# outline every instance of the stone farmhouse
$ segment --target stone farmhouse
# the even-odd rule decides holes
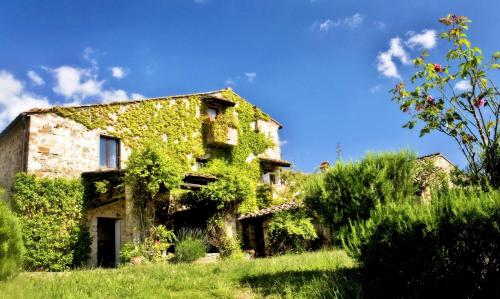
[[[135,224],[131,211],[131,193],[115,187],[122,183],[128,157],[143,141],[151,138],[162,141],[168,153],[181,161],[185,171],[183,188],[195,190],[218,178],[205,174],[201,171],[206,163],[228,154],[233,155],[229,163],[239,163],[258,170],[261,183],[271,185],[276,193],[281,189],[280,168],[290,166],[289,162],[282,160],[280,147],[279,134],[282,125],[261,110],[240,97],[229,88],[211,92],[129,101],[73,107],[56,107],[45,109],[35,109],[22,113],[6,127],[0,135],[0,186],[6,190],[6,199],[9,203],[12,194],[10,190],[17,173],[24,172],[42,177],[82,178],[95,181],[106,180],[114,187],[103,193],[93,193],[90,208],[87,213],[91,239],[90,265],[112,266],[118,261],[120,246],[137,238]],[[197,220],[182,207],[175,207],[179,223]],[[237,223],[238,214],[228,224],[231,234],[243,231]],[[256,149],[255,140],[269,140],[264,148]],[[257,249],[255,241],[243,245],[251,249]],[[239,239],[249,239],[242,235]]]

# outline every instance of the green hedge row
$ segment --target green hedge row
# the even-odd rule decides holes
[[[19,219],[22,229],[23,240],[26,250],[24,265],[27,270],[50,271],[61,271],[78,266],[87,261],[89,252],[90,239],[85,217],[84,190],[81,180],[77,179],[71,180],[59,178],[53,179],[37,177],[20,172],[16,177],[13,187],[13,208]]]
[[[349,253],[358,259],[364,281],[365,293],[368,297],[381,298],[498,298],[500,294],[500,192],[496,191],[485,193],[481,191],[448,190],[436,193],[430,203],[422,206],[409,204],[398,204],[392,203],[378,207],[369,220],[352,226],[350,232],[344,236],[344,244]]]
[[[23,248],[21,234],[18,222],[5,203],[3,199],[3,190],[0,188],[0,281],[14,275],[20,269],[23,255]]]

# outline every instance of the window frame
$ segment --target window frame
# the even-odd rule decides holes
[[[120,170],[120,166],[121,140],[118,138],[111,136],[104,135],[100,135],[99,142],[99,168],[102,169],[113,169]],[[111,155],[110,150],[111,146],[110,145],[111,141],[115,142],[116,151],[115,154],[116,156],[115,167],[111,167]],[[102,165],[101,162],[102,158],[101,143],[104,139],[105,141],[105,165]]]
[[[221,114],[221,109],[218,107],[213,106],[211,105],[207,105],[206,110],[206,114],[210,122],[211,121],[215,121],[217,118],[217,116]],[[210,113],[209,112],[210,110],[214,110],[215,112],[215,116],[212,118]]]

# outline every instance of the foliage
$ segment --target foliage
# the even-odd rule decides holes
[[[411,120],[403,126],[412,129],[418,121],[424,125],[419,132],[421,136],[435,130],[444,133],[456,141],[467,160],[474,180],[480,180],[484,185],[500,186],[500,130],[499,126],[500,106],[500,92],[492,80],[491,72],[500,69],[500,52],[495,52],[489,62],[485,63],[482,51],[477,47],[472,47],[466,33],[470,20],[464,16],[449,15],[439,21],[450,28],[446,31],[441,33],[440,37],[450,42],[451,47],[446,56],[447,66],[436,63],[429,63],[425,61],[428,54],[424,51],[421,56],[412,61],[418,70],[411,78],[411,88],[407,88],[403,82],[399,84],[391,91],[394,95],[393,100],[399,104],[402,111],[411,114]],[[464,80],[460,83],[465,84],[469,87],[462,91],[455,87],[458,80]]]
[[[55,271],[62,271],[81,264],[87,261],[89,250],[90,238],[86,224],[86,217],[82,182],[78,179],[65,179],[59,178],[53,179],[37,177],[20,172],[16,177],[13,187],[13,208],[18,217],[22,227],[23,240],[26,250],[24,265],[26,269],[32,270]]]
[[[0,281],[9,278],[17,273],[21,266],[23,257],[24,249],[23,247],[21,231],[16,217],[11,212],[2,198],[3,196],[3,191],[0,187]]]
[[[167,249],[171,247],[177,239],[172,230],[168,230],[164,225],[159,225],[157,226],[152,226],[148,235],[142,243],[129,242],[123,245],[120,251],[120,260],[121,264],[130,262],[133,257],[141,257],[143,260],[151,262],[162,262],[168,260]]]
[[[36,274],[22,273],[9,282],[0,282],[1,297],[5,299],[18,298],[201,298],[263,298],[360,298],[360,288],[357,281],[357,275],[354,263],[344,252],[336,250],[305,253],[298,255],[287,255],[265,259],[239,260],[226,260],[210,264],[149,264],[138,266],[126,266],[115,269],[76,270],[66,275],[52,275],[45,273]]]
[[[312,218],[308,217],[303,210],[298,210],[296,211],[283,211],[274,214],[270,220],[268,226],[268,231],[270,243],[270,248],[273,254],[280,254],[290,252],[299,252],[306,249],[306,243],[304,242],[317,238],[316,231],[312,222]]]
[[[178,241],[175,247],[175,256],[174,261],[180,263],[190,263],[195,261],[200,258],[205,256],[207,252],[207,243],[205,235],[201,230],[193,229],[186,229],[181,229],[181,230],[178,234]]]
[[[432,158],[430,156],[429,158],[419,159],[415,166],[414,177],[414,181],[420,190],[421,192],[427,189],[438,189],[447,186],[449,183],[450,178],[443,170],[436,166]]]
[[[498,280],[500,269],[500,192],[496,191],[485,193],[476,189],[463,190],[454,189],[439,192],[434,195],[429,204],[423,205],[392,203],[379,207],[368,221],[351,226],[350,232],[344,237],[344,243],[350,254],[359,260],[367,293],[374,297],[389,298],[414,298],[437,297],[466,298],[492,298],[498,296]]]
[[[161,200],[161,196],[157,196],[162,188],[164,191],[178,189],[182,182],[183,174],[181,168],[176,161],[170,157],[163,151],[160,143],[154,142],[148,142],[141,148],[131,153],[127,166],[127,171],[125,177],[125,182],[131,186],[134,196],[134,208],[136,212],[141,226],[142,238],[145,239],[148,228],[152,226],[152,222],[155,218],[155,201]]]
[[[414,180],[415,155],[407,151],[403,151],[396,153],[369,154],[358,162],[345,162],[339,161],[324,173],[314,175],[309,179],[305,188],[304,202],[309,209],[314,212],[325,223],[332,225],[337,229],[357,219],[366,219],[370,216],[370,212],[377,204],[386,202],[401,201],[414,196],[417,190]]]

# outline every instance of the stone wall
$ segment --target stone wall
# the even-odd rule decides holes
[[[127,222],[129,221],[126,212],[126,203],[125,199],[124,199],[93,209],[89,210],[87,215],[91,240],[90,266],[98,266],[97,261],[98,238],[97,227],[98,218],[109,218],[116,219],[119,227],[119,250],[124,243],[129,242],[133,240],[132,232]]]
[[[96,130],[89,130],[81,124],[69,119],[61,117],[51,113],[41,114],[31,115],[27,171],[45,177],[79,177],[82,172],[94,171],[99,170],[99,149],[100,137],[103,132]],[[119,159],[123,164],[130,150],[126,149],[122,143],[121,148],[122,157]]]
[[[15,175],[19,172],[23,171],[24,147],[24,125],[22,121],[20,121],[13,127],[0,139],[0,187],[5,190],[5,200],[10,204],[10,190],[15,178]]]
[[[279,134],[279,130],[280,126],[274,121],[270,120],[271,121],[258,120],[257,122],[258,130],[273,141],[274,146],[269,148],[263,153],[259,156],[266,158],[275,159],[281,160],[281,154]],[[252,123],[252,130],[256,123]]]

